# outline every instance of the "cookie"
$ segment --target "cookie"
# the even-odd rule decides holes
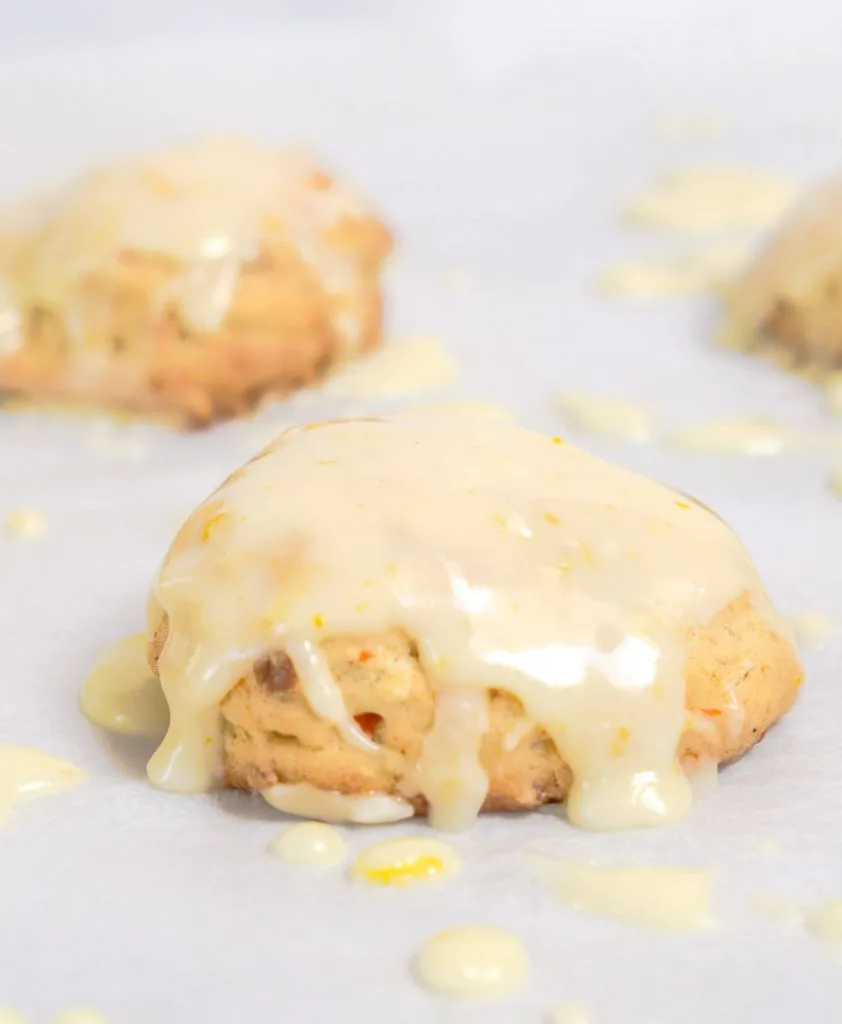
[[[154,583],[149,614],[150,667],[159,676],[172,713],[168,736],[150,764],[150,778],[165,788],[194,791],[220,784],[263,793],[274,805],[316,815],[313,791],[393,799],[385,818],[428,812],[440,828],[464,828],[480,810],[523,809],[567,799],[571,820],[588,827],[612,828],[678,819],[690,806],[686,772],[735,759],[749,749],[794,702],[802,679],[798,658],[748,556],[728,526],[705,506],[551,438],[527,431],[510,421],[439,408],[383,419],[341,421],[292,429],[227,481],[182,527]]]
[[[835,179],[820,186],[807,196],[727,291],[725,318],[720,340],[724,346],[758,353],[795,372],[819,380],[842,367],[842,179]]]
[[[0,389],[33,399],[120,408],[194,427],[250,410],[264,395],[286,393],[318,379],[329,367],[378,345],[381,334],[380,268],[392,244],[388,231],[351,187],[335,180],[303,153],[272,150],[243,140],[213,138],[193,142],[94,171],[53,192],[0,212]]]

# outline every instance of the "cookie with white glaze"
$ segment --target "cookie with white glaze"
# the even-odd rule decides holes
[[[150,665],[161,681],[173,715],[167,737],[149,767],[152,780],[166,788],[192,791],[223,784],[262,793],[277,806],[319,816],[312,792],[391,799],[385,819],[428,812],[441,828],[465,827],[479,810],[525,809],[569,799],[572,820],[591,827],[609,828],[673,820],[687,811],[690,799],[685,773],[734,759],[752,747],[793,704],[801,682],[800,662],[747,554],[726,524],[706,508],[662,486],[507,421],[438,409],[381,420],[343,421],[293,429],[232,477],[184,524],[157,576],[149,606]]]
[[[785,368],[818,381],[842,368],[842,179],[836,178],[816,187],[781,225],[743,272],[728,288],[725,298],[725,318],[720,337],[723,346],[750,351],[768,357]]]
[[[305,153],[272,149],[243,140],[210,137],[97,169],[51,192],[0,211],[0,391],[38,401],[118,408],[195,427],[248,411],[265,395],[289,392],[319,378],[329,367],[378,345],[381,334],[380,267],[391,246],[390,234],[355,190],[326,173]]]

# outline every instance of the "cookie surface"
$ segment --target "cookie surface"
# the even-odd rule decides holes
[[[331,422],[292,429],[231,478],[184,524],[159,572],[149,603],[150,664],[161,680],[171,711],[170,731],[148,767],[155,784],[184,792],[221,784],[262,792],[275,806],[317,816],[313,793],[339,793],[349,800],[389,798],[383,821],[427,811],[438,828],[463,828],[480,809],[525,808],[567,799],[570,819],[587,827],[612,828],[674,820],[688,811],[692,795],[684,772],[734,759],[754,744],[793,703],[802,678],[798,658],[745,550],[721,518],[691,499],[503,419],[438,409],[379,419]]]
[[[329,366],[375,346],[380,341],[381,305],[379,271],[392,243],[388,232],[353,189],[334,180],[302,153],[276,151],[238,139],[204,139],[93,172],[52,193],[0,212],[0,306],[6,330],[0,342],[0,389],[38,400],[81,403],[133,410],[196,426],[247,411],[265,394],[287,392],[317,379]]]

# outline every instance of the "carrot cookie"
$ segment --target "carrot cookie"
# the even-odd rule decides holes
[[[779,231],[729,289],[726,299],[726,320],[721,336],[722,344],[728,347],[751,350],[767,356],[787,368],[819,380],[842,367],[842,179],[835,179],[816,188],[783,224]]]
[[[680,494],[509,421],[442,407],[380,419],[337,421],[292,428],[231,478],[185,522],[156,576],[149,603],[149,659],[170,707],[170,729],[148,767],[152,782],[165,789],[191,793],[223,784],[257,792],[281,810],[334,820],[381,821],[428,813],[438,828],[464,829],[481,810],[520,809],[566,800],[570,819],[589,828],[617,828],[677,820],[688,810],[692,793],[685,773],[739,756],[758,741],[795,700],[802,674],[785,622],[777,615],[743,546],[718,516]]]
[[[244,140],[211,138],[188,143],[92,172],[57,190],[0,211],[0,389],[34,399],[102,405],[162,416],[193,427],[245,411],[267,393],[283,393],[316,379],[329,365],[375,346],[380,338],[380,267],[391,246],[389,233],[352,188],[336,181],[299,151],[276,151]]]

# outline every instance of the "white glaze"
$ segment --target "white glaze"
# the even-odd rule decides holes
[[[298,823],[287,828],[269,845],[270,854],[281,861],[299,866],[318,867],[328,867],[339,863],[347,857],[347,847],[343,836],[335,829],[321,822],[311,821]]]
[[[742,228],[760,228],[775,222],[791,205],[797,194],[796,185],[781,176],[767,172],[737,167],[697,167],[665,173],[651,188],[629,203],[625,212],[626,221],[636,226],[666,230],[702,233]]]
[[[168,707],[159,682],[148,667],[146,635],[142,633],[130,636],[106,649],[101,655],[84,685],[80,699],[81,710],[91,721],[111,731],[126,734],[160,739],[165,735],[169,718]]]
[[[362,851],[351,868],[350,877],[354,880],[380,886],[402,887],[415,884],[441,881],[459,871],[461,867],[461,859],[457,851],[450,845],[430,836],[408,836],[378,842]]]
[[[279,784],[261,791],[261,795],[270,805],[283,812],[299,816],[311,817],[324,822],[342,822],[362,824],[381,824],[394,822],[411,817],[414,812],[412,806],[401,798],[378,794],[348,795],[320,790],[306,783],[291,785]]]
[[[814,611],[803,611],[790,616],[790,623],[793,629],[796,641],[799,646],[820,647],[835,634],[838,628],[837,620],[832,616],[824,612],[812,610]]]
[[[41,510],[33,507],[26,507],[12,510],[6,515],[4,523],[5,532],[11,537],[22,540],[37,540],[45,533],[47,525],[46,518]]]
[[[339,397],[370,399],[398,397],[448,385],[456,379],[459,371],[455,362],[438,339],[426,335],[393,340],[373,353],[343,367],[326,381],[323,388],[327,394]]]
[[[810,934],[821,941],[837,947],[842,947],[842,899],[836,899],[820,906],[807,913],[805,919],[805,927]]]
[[[669,443],[672,447],[685,450],[715,452],[757,456],[774,455],[800,444],[799,435],[783,425],[761,417],[741,417],[715,420],[688,425],[669,438]]]
[[[84,779],[83,773],[72,765],[35,749],[5,743],[0,745],[0,824],[4,823],[12,811],[18,804],[57,793],[76,785]]]
[[[599,289],[608,294],[639,301],[653,300],[715,290],[731,279],[746,262],[750,254],[750,247],[744,242],[727,241],[710,244],[697,250],[657,258],[639,259],[616,265],[603,271],[598,280]]]
[[[357,269],[352,259],[330,242],[330,232],[344,217],[364,215],[364,206],[357,192],[320,174],[310,154],[298,151],[273,149],[242,138],[221,136],[196,139],[100,167],[46,193],[0,210],[0,235],[4,235],[4,255],[0,265],[0,331],[19,306],[37,305],[63,313],[70,336],[84,337],[84,323],[102,318],[101,300],[96,309],[78,287],[87,276],[111,272],[128,253],[163,257],[169,268],[156,300],[160,306],[173,301],[186,321],[199,330],[213,331],[221,325],[236,289],[243,264],[256,258],[265,241],[281,241],[312,265],[326,294],[339,296],[353,291]],[[349,349],[353,350],[361,332],[356,314],[337,308],[332,321]]]
[[[565,393],[557,396],[556,403],[566,421],[572,426],[583,431],[637,442],[649,440],[654,430],[655,418],[653,411],[642,404],[626,400],[579,393]]]
[[[51,1019],[50,1024],[108,1024],[107,1018],[103,1014],[96,1010],[87,1008],[78,1008],[65,1010],[58,1013]]]
[[[550,1024],[591,1024],[591,1018],[586,1008],[580,1004],[566,1003],[555,1006],[551,1014]]]
[[[711,876],[707,871],[650,865],[636,866],[596,866],[581,862],[560,860],[540,855],[530,855],[529,860],[530,869],[550,887],[556,896],[573,909],[584,913],[614,918],[645,928],[668,931],[691,931],[712,929],[715,924],[710,904]]]
[[[476,753],[486,725],[486,692],[495,687],[514,693],[532,721],[546,729],[575,775],[567,806],[571,820],[587,827],[610,828],[675,821],[688,810],[691,790],[675,759],[684,720],[684,634],[689,627],[705,624],[733,599],[748,591],[767,620],[787,631],[769,606],[751,560],[727,526],[711,512],[655,483],[603,463],[561,441],[524,430],[505,419],[439,408],[375,420],[341,421],[292,429],[220,488],[183,526],[157,577],[150,603],[150,630],[167,614],[171,625],[158,668],[171,712],[170,730],[149,766],[151,780],[165,788],[192,792],[213,785],[220,773],[220,701],[262,654],[283,644],[294,664],[309,704],[361,748],[371,742],[356,735],[317,651],[322,637],[373,633],[401,625],[418,642],[421,664],[438,691],[436,720],[415,775],[438,827],[463,828],[471,823],[488,787]],[[263,794],[276,806],[312,817],[349,813],[330,793],[321,809],[311,791],[279,785]],[[409,806],[399,801],[387,814],[402,816]]]
[[[522,985],[528,975],[529,963],[528,953],[519,938],[502,929],[488,926],[469,925],[452,928],[434,935],[424,943],[415,961],[415,975],[427,987],[440,994],[451,998],[478,999],[498,998],[509,993]]]

